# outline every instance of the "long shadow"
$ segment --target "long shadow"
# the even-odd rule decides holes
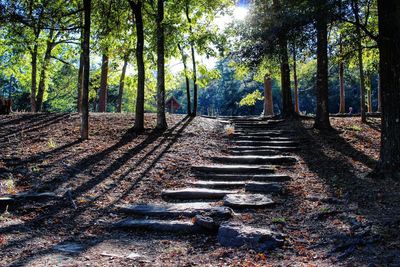
[[[299,124],[299,129],[304,137],[310,140],[314,140],[307,149],[302,150],[298,153],[302,158],[310,171],[317,174],[320,179],[327,185],[327,189],[333,196],[337,196],[339,191],[346,203],[355,203],[359,206],[356,212],[369,222],[379,223],[381,219],[382,214],[376,214],[376,212],[371,210],[371,203],[375,203],[376,200],[380,198],[380,194],[379,190],[375,190],[380,182],[358,176],[356,173],[360,171],[356,169],[351,162],[344,159],[339,155],[328,156],[326,148],[316,140],[310,130],[305,128]],[[328,138],[329,142],[329,147],[337,152],[360,162],[369,167],[374,167],[375,161],[368,156],[357,150],[350,145],[341,137],[335,134],[322,137],[325,145]],[[358,250],[350,245],[349,247],[343,246],[348,250],[335,252],[332,254],[343,252],[343,254],[337,254],[337,262],[344,262],[350,256],[360,264],[368,262],[368,257],[364,257],[370,253],[366,250]],[[348,243],[351,239],[344,230],[337,229],[337,232],[331,233],[332,243],[338,242],[345,237]],[[364,237],[366,243],[374,238],[372,233]],[[316,221],[314,226],[325,227],[322,222]],[[351,226],[355,225],[351,218],[345,217],[349,222]],[[395,211],[386,210],[381,212],[389,215]],[[384,259],[379,255],[376,261],[377,263]],[[377,243],[373,248],[377,249],[381,247]],[[354,251],[349,250],[354,248]]]
[[[0,135],[0,139],[3,139],[9,136],[16,135],[14,134],[20,133],[24,133],[24,134],[35,131],[39,131],[39,130],[68,118],[71,115],[67,114],[58,114],[54,116],[46,116],[44,120],[39,120],[34,123],[28,128],[19,128],[9,131],[6,133],[2,135]]]
[[[185,117],[167,132],[164,138],[160,141],[160,145],[154,148],[138,161],[137,166],[144,161],[168,140],[168,138],[178,126],[185,122],[183,126],[174,134],[174,138],[170,140],[166,146],[156,158],[151,163],[140,176],[136,180],[134,184],[139,183],[146,173],[150,171],[167,150],[173,145],[187,126],[192,120],[192,118]],[[146,140],[119,158],[114,161],[119,163],[116,165],[111,165],[108,170],[103,172],[83,185],[74,190],[74,195],[79,195],[96,185],[103,179],[105,174],[113,170],[115,171],[117,166],[123,164],[120,160],[126,163],[127,158],[132,157],[135,153],[138,147],[144,148],[144,143],[148,145],[150,140],[156,140],[156,136],[160,137],[163,132],[154,132],[152,137],[147,138]],[[0,229],[0,232],[5,232],[16,229],[20,232],[29,232],[31,227],[41,225],[48,218],[55,216],[64,208],[68,208],[69,203],[65,203],[65,201],[59,201],[52,205],[44,215],[39,215],[35,218],[18,226],[6,227]],[[12,266],[19,266],[23,264],[26,264],[33,259],[50,253],[54,252],[52,247],[33,253],[36,255],[28,255],[20,258],[16,261],[13,262]],[[9,243],[1,249],[11,249],[14,247],[20,247],[22,243],[27,242],[32,239],[40,236],[40,234],[36,234],[27,238]],[[68,218],[69,221],[75,221],[75,218],[91,207],[90,206],[99,196],[97,198],[90,201],[92,203],[89,203],[75,211]],[[109,211],[109,206],[108,208],[99,210],[98,213],[99,215],[92,220],[94,222],[105,213]],[[77,222],[72,225],[66,225],[65,228],[72,229],[79,228],[79,222]],[[126,189],[124,195],[129,194],[132,189],[135,185],[133,185]],[[100,196],[105,196],[103,195],[113,188],[109,188],[106,192],[102,192]],[[118,180],[123,179],[129,171],[124,174]],[[121,196],[111,205],[113,205],[123,197]],[[89,246],[94,246],[97,242],[91,242]],[[55,235],[59,229],[54,229]],[[132,171],[135,168],[131,168]]]
[[[35,114],[22,114],[18,116],[20,117],[10,120],[6,120],[2,122],[0,122],[0,127],[2,127],[6,125],[9,125],[18,124],[22,122],[31,123],[41,118],[44,118],[48,116],[48,114],[42,113],[39,113]],[[0,118],[2,119],[6,119],[12,117],[7,115],[5,116],[1,116]]]

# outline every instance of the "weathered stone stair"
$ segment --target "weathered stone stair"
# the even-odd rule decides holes
[[[270,129],[271,125],[277,126],[283,120],[268,120],[240,118],[224,121],[235,126],[235,132],[231,137],[234,145],[228,149],[229,156],[221,156],[210,158],[215,164],[192,166],[193,180],[188,181],[188,188],[168,190],[163,190],[161,194],[166,203],[160,204],[143,204],[118,207],[118,211],[136,217],[123,220],[115,224],[115,228],[140,229],[155,231],[180,232],[186,233],[218,231],[218,239],[220,244],[227,246],[240,246],[245,244],[256,250],[268,249],[282,245],[284,241],[284,236],[268,229],[259,229],[243,225],[233,225],[227,221],[234,215],[233,208],[237,212],[250,208],[269,208],[276,205],[270,194],[278,195],[284,192],[284,183],[290,181],[290,177],[284,174],[275,173],[279,165],[291,165],[296,163],[297,159],[292,156],[281,154],[291,152],[299,148],[299,140],[295,140],[293,131]]]

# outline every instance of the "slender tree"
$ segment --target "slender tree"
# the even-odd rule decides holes
[[[136,2],[132,0],[129,0],[130,5],[133,13],[134,23],[136,27],[136,57],[138,72],[137,94],[136,103],[135,119],[134,126],[134,130],[137,132],[142,132],[144,129],[144,100],[145,78],[145,74],[144,55],[143,57],[144,49],[144,40],[143,19],[142,10],[143,6],[143,2],[139,0]]]
[[[345,92],[344,68],[344,61],[342,57],[343,51],[343,47],[342,38],[340,35],[339,40],[339,51],[340,55],[339,64],[339,76],[340,96],[339,113],[344,114],[342,113],[346,113],[346,109]]]
[[[157,123],[156,128],[160,130],[164,130],[168,127],[167,125],[165,111],[165,60],[164,27],[164,0],[157,0],[157,17],[156,21],[157,27]]]
[[[86,141],[89,137],[89,88],[90,66],[90,37],[91,15],[91,0],[83,0],[84,14],[84,31],[83,46],[82,44],[83,50],[83,77],[82,100],[82,104],[81,127],[81,139]]]
[[[382,110],[381,143],[380,158],[376,168],[375,173],[385,177],[400,179],[400,104],[400,40],[400,2],[397,0],[378,0],[379,32],[380,69],[382,105]]]
[[[192,115],[191,102],[190,86],[190,82],[188,74],[187,61],[187,56],[184,51],[183,47],[178,43],[178,49],[180,50],[182,58],[182,62],[184,67],[184,72],[186,89],[187,107],[187,113],[190,117]]]
[[[298,84],[297,67],[296,48],[295,43],[293,46],[293,69],[294,87],[295,106],[295,113],[300,114],[299,105],[299,95]]]
[[[122,102],[124,90],[125,80],[126,71],[129,58],[129,53],[126,53],[124,57],[124,61],[122,70],[119,83],[119,90],[117,104],[117,112],[121,113],[122,111]]]
[[[100,85],[99,92],[99,96],[98,111],[101,112],[106,112],[107,103],[108,85],[108,80],[109,60],[109,56],[105,52],[102,56],[101,75]]]
[[[317,106],[314,128],[321,130],[331,130],[331,127],[329,119],[328,100],[328,32],[328,19],[327,8],[328,8],[326,0],[317,0],[316,7],[316,20],[317,42],[317,80],[316,84]]]

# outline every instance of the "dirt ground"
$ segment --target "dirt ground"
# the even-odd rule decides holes
[[[215,120],[198,117],[194,119],[176,115],[167,117],[170,129],[163,133],[151,131],[155,124],[155,115],[147,115],[146,132],[138,136],[130,131],[134,118],[130,115],[106,114],[92,114],[90,121],[90,141],[79,142],[79,116],[75,114],[27,114],[0,115],[0,195],[28,191],[52,191],[64,197],[60,200],[37,203],[29,202],[0,214],[0,266],[295,266],[400,266],[400,182],[390,180],[377,180],[367,176],[378,160],[380,136],[378,119],[370,119],[369,124],[361,125],[358,118],[332,118],[331,122],[337,131],[330,134],[321,134],[311,129],[313,121],[307,120],[287,122],[277,127],[297,130],[301,142],[301,150],[293,154],[300,160],[296,166],[279,170],[294,178],[287,185],[285,194],[274,198],[279,204],[272,208],[256,210],[248,209],[236,214],[234,219],[250,225],[273,228],[286,234],[286,245],[281,249],[259,253],[245,248],[233,249],[219,247],[215,236],[203,234],[189,235],[163,234],[136,231],[128,232],[110,228],[111,224],[125,217],[116,211],[119,205],[131,203],[161,202],[161,189],[182,187],[190,177],[190,166],[210,162],[208,157],[223,154],[230,142],[225,135],[223,127]],[[66,247],[75,252],[62,251]]]

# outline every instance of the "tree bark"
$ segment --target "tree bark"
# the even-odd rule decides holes
[[[378,0],[379,32],[380,34],[378,43],[380,52],[380,73],[381,83],[382,111],[381,142],[380,159],[376,169],[377,173],[381,174],[382,176],[400,179],[400,104],[400,36],[400,2],[397,0]]]
[[[91,8],[91,0],[83,0],[84,12],[84,31],[83,46],[82,44],[83,50],[83,63],[84,61],[83,70],[83,80],[82,97],[82,101],[81,130],[81,140],[87,140],[89,136],[89,86],[90,64],[90,30],[91,24],[90,26]]]
[[[38,46],[35,42],[35,44],[31,53],[31,64],[32,68],[31,73],[31,91],[30,98],[31,112],[36,112],[36,93],[37,73],[37,60],[38,50]]]
[[[157,3],[157,123],[156,128],[160,130],[164,130],[168,127],[167,125],[165,111],[165,57],[164,34],[164,26],[163,22],[164,18],[164,0],[158,0]]]
[[[343,59],[340,59],[339,66],[339,73],[340,91],[340,98],[339,113],[344,114],[342,113],[346,113],[346,109],[345,92],[344,70],[344,63]],[[340,49],[340,55],[342,55],[343,49],[342,39],[340,36],[340,45],[339,43]]]
[[[81,29],[80,34],[81,46],[80,57],[78,73],[77,95],[77,109],[78,113],[81,113],[82,98],[83,78],[83,68],[84,62],[83,47],[84,31],[83,26],[84,28],[84,24],[83,20],[84,20],[83,14],[81,15],[80,16],[80,21]]]
[[[185,81],[186,85],[187,104],[187,113],[190,117],[192,114],[191,104],[190,87],[190,81],[188,75],[187,61],[187,57],[182,47],[178,43],[178,48],[180,51],[182,56],[182,60],[184,68]]]
[[[98,111],[101,112],[106,112],[107,103],[108,83],[108,72],[109,58],[107,54],[103,54],[102,57],[101,74],[101,78],[99,92],[99,98]]]
[[[353,0],[352,6],[353,12],[355,16],[356,27],[357,43],[357,51],[359,67],[360,83],[360,104],[361,120],[363,123],[367,122],[366,115],[366,111],[365,90],[365,80],[363,63],[362,48],[362,39],[361,30],[359,24],[360,24],[359,9],[359,5],[358,0]]]
[[[193,110],[191,114],[192,116],[196,116],[197,115],[198,101],[198,94],[197,75],[195,53],[194,42],[190,40],[191,54],[192,59],[193,77]],[[186,3],[186,9],[185,9],[187,21],[188,21],[189,25],[190,36],[192,36],[193,32],[191,24],[191,19],[189,15],[189,5],[187,1]]]
[[[370,75],[368,84],[367,95],[367,108],[368,108],[367,110],[370,114],[372,111],[372,91],[373,77],[374,76]]]
[[[381,96],[381,81],[380,74],[378,74],[377,90],[378,92],[377,91],[378,99],[378,110],[376,111],[380,112],[382,111]]]
[[[120,78],[119,85],[119,90],[117,108],[117,112],[120,113],[122,112],[122,103],[124,90],[125,78],[128,61],[129,56],[125,55],[124,60],[123,66]]]
[[[144,99],[145,77],[145,70],[143,54],[144,48],[144,40],[143,23],[142,8],[143,4],[142,1],[137,1],[137,3],[131,0],[129,0],[135,21],[134,22],[136,26],[136,40],[137,38],[136,47],[136,57],[138,72],[137,96],[136,101],[135,119],[134,128],[135,132],[140,132],[144,131]]]
[[[317,79],[316,88],[317,104],[316,115],[314,124],[314,128],[325,131],[332,129],[329,119],[328,98],[328,64],[327,45],[328,47],[327,28],[326,0],[318,0],[317,5],[317,18],[316,22],[317,40]]]
[[[293,69],[294,87],[295,107],[295,113],[300,114],[299,105],[299,98],[298,85],[297,68],[296,50],[295,46],[293,46]]]
[[[50,63],[51,55],[52,50],[54,46],[53,37],[54,32],[51,28],[47,42],[46,49],[43,61],[42,66],[38,88],[38,90],[36,100],[36,111],[42,111],[43,105],[43,100],[45,88],[45,84],[47,76],[47,70]]]

